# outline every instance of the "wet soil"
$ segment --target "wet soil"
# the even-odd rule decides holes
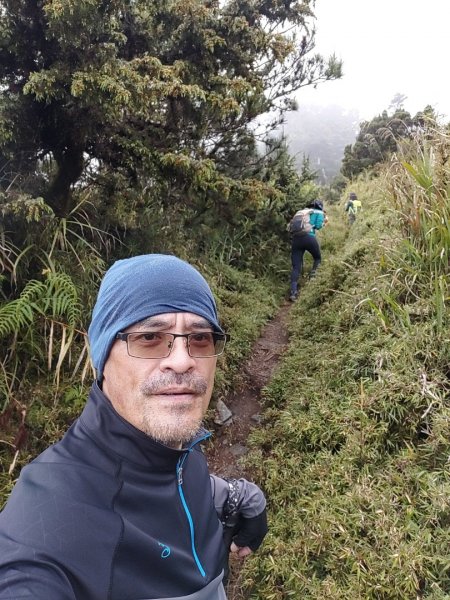
[[[243,367],[244,374],[242,383],[224,401],[233,416],[223,425],[216,425],[213,431],[212,443],[205,448],[210,470],[214,474],[224,477],[245,477],[252,480],[251,473],[246,472],[239,460],[248,453],[247,441],[249,434],[253,428],[262,426],[261,414],[262,410],[261,397],[261,390],[270,380],[288,341],[287,320],[292,303],[285,302],[272,320],[268,322],[262,332],[261,336],[255,343],[249,358]],[[240,579],[240,561],[231,556],[230,565],[230,578],[227,590],[228,600],[243,600],[247,598]]]

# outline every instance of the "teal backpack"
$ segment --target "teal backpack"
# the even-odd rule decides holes
[[[295,213],[288,226],[289,233],[293,236],[298,235],[303,235],[307,234],[311,232],[313,228],[310,222],[310,217],[314,209],[306,208],[300,210]]]

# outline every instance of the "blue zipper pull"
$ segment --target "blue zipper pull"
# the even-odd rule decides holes
[[[180,467],[179,465],[177,474],[178,480],[178,484],[180,487],[183,483],[183,481],[182,470],[183,470],[181,466]]]

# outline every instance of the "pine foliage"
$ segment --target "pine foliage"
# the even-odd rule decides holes
[[[251,0],[208,2],[202,0],[155,2],[146,0],[103,2],[62,0],[31,4],[3,0],[0,34],[0,168],[7,167],[7,185],[14,187],[20,182],[25,193],[42,196],[58,217],[66,217],[76,202],[74,186],[94,185],[107,205],[114,206],[119,196],[133,187],[151,188],[152,194],[169,204],[182,199],[200,179],[203,188],[220,184],[221,174],[238,181],[246,177],[247,155],[256,142],[251,123],[262,113],[283,111],[291,106],[291,94],[301,87],[341,77],[341,63],[334,57],[326,59],[314,53],[314,18],[309,1],[255,2]],[[192,180],[179,177],[180,166],[192,172]],[[211,162],[215,165],[214,178],[209,178]]]

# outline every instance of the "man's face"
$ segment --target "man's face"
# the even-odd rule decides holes
[[[168,357],[147,359],[131,357],[127,352],[127,344],[121,340],[116,340],[112,347],[104,368],[103,391],[119,414],[137,428],[153,438],[171,447],[178,447],[190,439],[198,431],[212,394],[217,357],[194,358],[189,355],[185,338],[175,338],[172,350]],[[188,333],[212,331],[211,325],[203,318],[191,313],[165,313],[147,319],[143,322],[130,327],[124,332],[147,332]]]

